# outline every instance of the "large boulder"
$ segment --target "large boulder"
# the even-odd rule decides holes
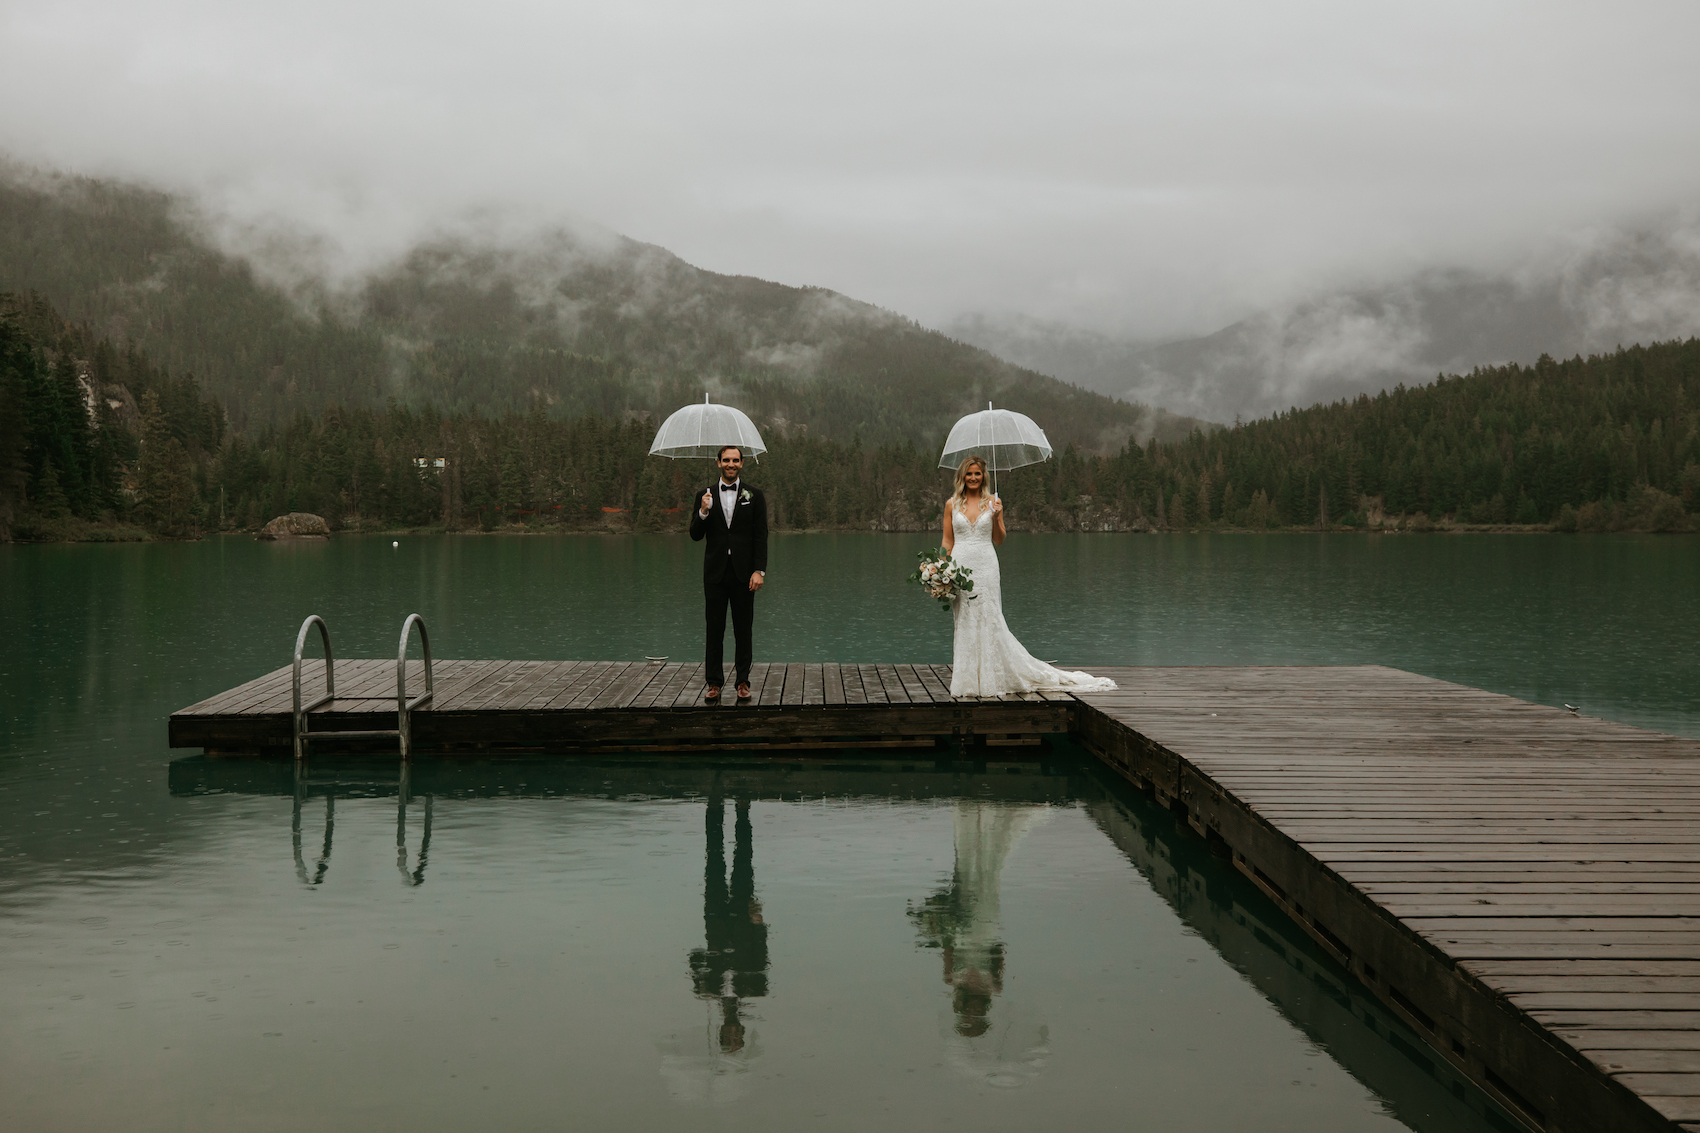
[[[330,530],[329,524],[323,517],[310,513],[296,512],[274,518],[261,529],[256,538],[264,540],[305,537],[328,537]]]

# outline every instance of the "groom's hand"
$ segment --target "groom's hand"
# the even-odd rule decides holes
[[[752,573],[750,578],[748,587],[749,591],[753,593],[759,591],[763,586],[765,579],[764,572],[757,571]]]
[[[700,500],[699,514],[705,515],[712,509],[712,491],[706,488]]]

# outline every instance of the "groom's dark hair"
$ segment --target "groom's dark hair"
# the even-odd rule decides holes
[[[741,447],[736,445],[725,445],[720,448],[717,453],[717,460],[729,449],[738,452],[741,459],[742,455]]]

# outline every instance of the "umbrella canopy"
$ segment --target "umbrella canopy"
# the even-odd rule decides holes
[[[739,446],[747,457],[756,457],[767,449],[753,423],[747,415],[732,406],[709,404],[706,394],[704,403],[689,405],[675,412],[661,425],[649,453],[672,458],[717,457],[720,449],[729,445]]]
[[[1005,471],[1044,461],[1052,455],[1053,450],[1043,430],[1026,415],[1007,410],[995,410],[988,401],[988,409],[961,418],[951,429],[940,458],[940,467],[954,469],[969,455],[984,457],[992,471]]]

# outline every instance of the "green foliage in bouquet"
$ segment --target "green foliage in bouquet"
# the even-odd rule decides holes
[[[922,565],[908,580],[921,586],[932,597],[938,600],[943,610],[949,612],[954,601],[960,598],[971,600],[977,597],[973,592],[972,570],[955,561],[943,546],[916,553]]]

